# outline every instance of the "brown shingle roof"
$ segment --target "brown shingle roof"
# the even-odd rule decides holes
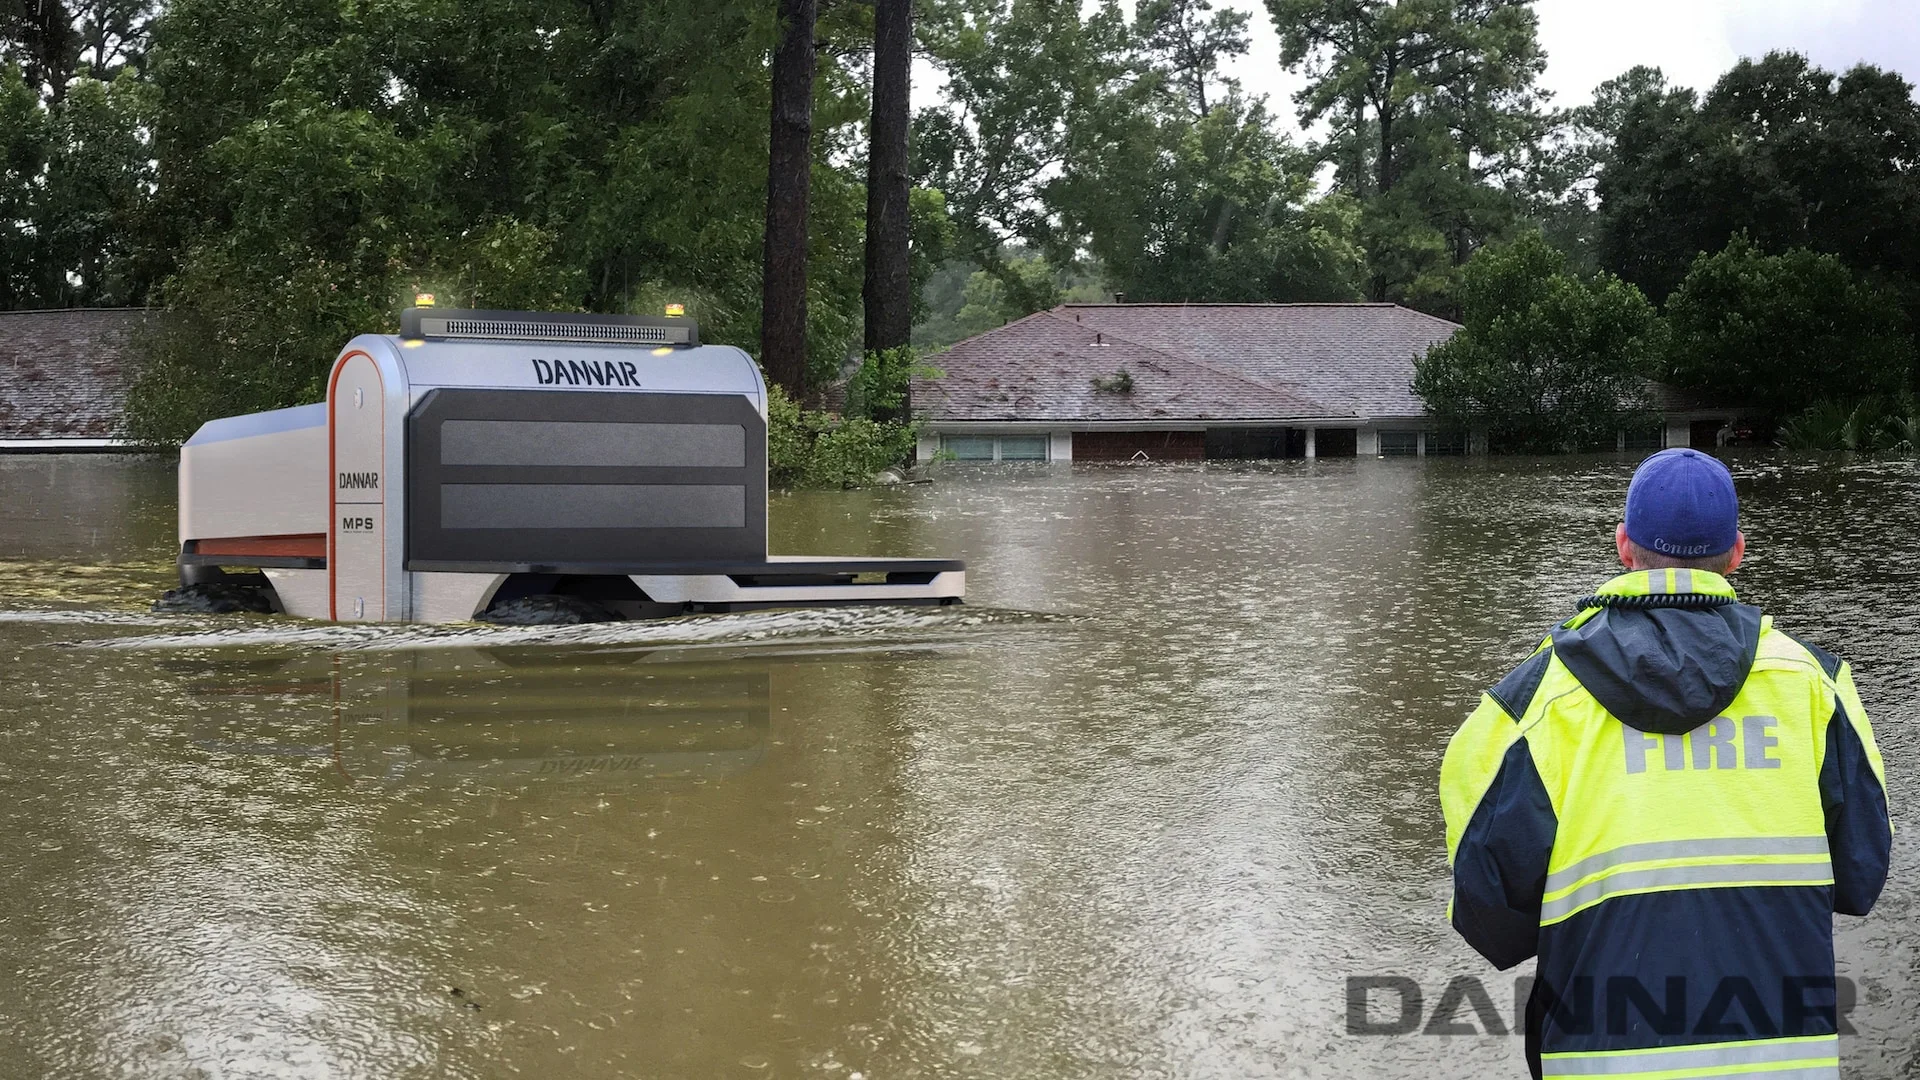
[[[913,383],[915,412],[943,421],[1012,421],[1149,422],[1187,420],[1267,420],[1348,415],[1349,411],[1308,397],[1299,387],[1259,379],[1191,356],[1157,348],[1085,321],[1076,321],[1070,308],[1035,314],[961,342],[928,360],[943,376]],[[1111,378],[1122,370],[1131,376],[1130,392],[1097,389],[1093,380]]]
[[[1712,394],[1688,390],[1669,384],[1652,380],[1643,380],[1648,405],[1656,411],[1665,414],[1673,414],[1702,411],[1721,411],[1739,413],[1751,411],[1750,407],[1742,404],[1730,394]]]
[[[1156,347],[1171,350],[1266,381],[1294,384],[1316,399],[1362,416],[1423,416],[1426,407],[1411,390],[1414,359],[1461,328],[1457,324],[1392,304],[1289,304],[1221,305],[1130,304],[1122,305],[1070,305],[1063,309],[1090,324]]]
[[[1391,304],[1069,304],[963,341],[931,360],[947,377],[915,385],[915,410],[935,420],[1111,420],[1417,417],[1426,411],[1411,389],[1414,358],[1460,329],[1456,324]],[[1089,380],[1124,367],[1133,372],[1136,389],[1132,395],[1094,392]],[[1087,348],[1097,334],[1112,345],[1104,350]],[[1153,379],[1143,379],[1140,367],[1151,363]]]
[[[0,439],[103,439],[115,436],[125,402],[131,334],[147,315],[143,309],[73,309],[50,311],[0,312]]]

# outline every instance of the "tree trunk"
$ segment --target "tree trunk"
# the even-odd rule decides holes
[[[1378,122],[1380,143],[1376,165],[1376,192],[1383,196],[1391,191],[1396,180],[1394,173],[1395,164],[1393,138],[1396,114],[1393,110],[1378,109]]]
[[[1351,171],[1351,185],[1356,199],[1364,199],[1367,195],[1366,187],[1368,176],[1366,161],[1367,139],[1365,131],[1366,100],[1362,91],[1356,90],[1350,103],[1351,117],[1350,149],[1352,154]]]
[[[1375,104],[1379,127],[1379,154],[1377,164],[1376,192],[1381,195],[1388,194],[1396,183],[1394,154],[1393,131],[1399,109],[1394,103],[1394,88],[1400,64],[1398,53],[1390,53],[1386,59],[1380,95]]]
[[[912,0],[875,0],[875,34],[866,221],[864,296],[865,319],[864,346],[869,354],[910,344],[912,301],[909,251],[910,231],[908,159],[910,75],[912,32]],[[902,418],[909,407],[903,398],[901,406],[882,419]]]
[[[798,401],[804,393],[807,362],[807,251],[811,156],[810,147],[817,0],[778,0],[781,36],[772,60],[770,146],[763,262],[761,362],[769,379]]]

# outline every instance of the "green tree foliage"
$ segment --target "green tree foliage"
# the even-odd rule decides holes
[[[768,418],[768,483],[779,488],[845,488],[865,486],[881,470],[909,461],[915,450],[916,430],[909,425],[879,422],[863,417],[841,417],[802,408],[776,386],[769,387]]]
[[[1588,274],[1599,267],[1598,235],[1601,225],[1596,187],[1602,174],[1612,165],[1621,134],[1634,108],[1644,101],[1657,101],[1669,91],[1665,76],[1659,68],[1637,66],[1595,88],[1591,101],[1560,114],[1560,125],[1533,156],[1526,186],[1531,215],[1538,221],[1548,241],[1569,255],[1572,267]]]
[[[929,318],[929,286],[938,269],[947,261],[954,242],[954,225],[947,211],[944,193],[934,189],[914,188],[910,191],[909,266],[913,326],[917,327]]]
[[[939,349],[1039,310],[1028,306],[1033,297],[1043,298],[1042,309],[1062,303],[1110,302],[1114,297],[1102,285],[1098,266],[1084,266],[1066,271],[1058,270],[1042,257],[1017,248],[1011,249],[998,274],[977,268],[975,264],[955,259],[936,269],[924,292],[928,302],[927,317],[915,326],[915,346],[925,350]],[[1003,282],[1010,275],[1020,283],[1018,289],[1009,289]]]
[[[610,0],[582,5],[502,0],[356,6],[288,0],[238,6],[214,0],[175,0],[156,26],[151,62],[161,185],[155,215],[178,265],[161,291],[171,329],[135,393],[133,429],[150,440],[178,439],[209,415],[312,399],[327,364],[351,334],[390,327],[414,290],[434,291],[441,303],[654,312],[661,300],[684,300],[708,339],[752,347],[758,337],[761,245],[767,174],[768,52],[775,31],[770,11],[744,5],[693,5],[680,0]],[[808,360],[814,382],[833,377],[858,335],[863,183],[849,152],[857,148],[866,102],[846,54],[862,30],[845,16],[820,22],[826,45],[816,90],[808,286]]]
[[[0,61],[0,308],[46,308],[140,304],[159,269],[154,249],[142,242],[149,225],[154,175],[146,126],[150,119],[150,88],[127,70],[108,83],[85,75],[65,79],[58,99],[42,97],[17,68]]]
[[[1904,283],[1920,281],[1920,167],[1920,107],[1911,84],[1896,74],[1861,65],[1837,78],[1795,53],[1776,53],[1735,65],[1701,101],[1690,91],[1648,84],[1626,102],[1595,184],[1600,204],[1599,255],[1601,263],[1661,301],[1681,283],[1700,252],[1718,252],[1742,232],[1762,251],[1780,253],[1799,246],[1838,256],[1849,266]]]
[[[38,203],[50,141],[49,120],[37,94],[24,80],[18,67],[0,64],[0,307],[11,309],[36,307],[39,294],[39,244],[32,223],[38,215]]]
[[[913,121],[915,183],[944,192],[954,231],[951,255],[972,263],[998,279],[1022,314],[1051,306],[1052,296],[1027,291],[1034,281],[1013,271],[1013,250],[1022,246],[1057,254],[1075,250],[1075,238],[1064,232],[1047,199],[1050,187],[1059,183],[1076,139],[1096,138],[1105,126],[1093,122],[1118,99],[1130,99],[1131,41],[1129,26],[1117,3],[1107,0],[1085,15],[1075,0],[958,0],[937,6],[921,24],[920,35],[946,81],[941,105],[922,110]]]
[[[1666,306],[1671,335],[1667,364],[1671,379],[1679,385],[1762,406],[1776,417],[1789,417],[1822,398],[1851,403],[1870,397],[1893,394],[1911,387],[1916,352],[1909,322],[1896,294],[1864,281],[1836,257],[1799,249],[1768,256],[1742,234],[1722,252],[1699,257]]]
[[[159,3],[153,0],[14,0],[0,8],[0,66],[18,66],[27,84],[52,105],[63,100],[76,78],[112,82],[124,71],[137,73],[144,64],[150,24]]]
[[[1237,92],[1236,84],[1219,76],[1220,69],[1228,59],[1246,55],[1249,45],[1247,33],[1248,14],[1236,10],[1214,11],[1208,0],[1145,0],[1136,7],[1135,32],[1138,50],[1146,57],[1149,69],[1160,75],[1162,90],[1169,92],[1195,117],[1206,117],[1225,93]]]
[[[1295,98],[1303,124],[1326,122],[1332,129],[1320,152],[1334,167],[1336,188],[1359,201],[1371,299],[1404,301],[1427,310],[1452,311],[1455,274],[1479,246],[1510,233],[1521,207],[1529,159],[1549,127],[1534,85],[1545,64],[1530,0],[1266,0],[1282,43],[1281,64],[1304,75],[1309,83]]]
[[[1913,386],[1920,280],[1920,105],[1904,78],[1866,66],[1835,76],[1790,53],[1739,63],[1702,98],[1641,67],[1601,86],[1590,104],[1549,116],[1535,87],[1543,62],[1529,0],[1267,0],[1286,66],[1306,76],[1297,115],[1327,136],[1306,147],[1222,72],[1249,49],[1246,14],[1203,0],[940,0],[915,8],[919,50],[941,75],[941,100],[912,118],[907,209],[914,345],[935,347],[1067,300],[1257,301],[1391,299],[1467,320],[1467,332],[1423,363],[1436,410],[1494,425],[1516,445],[1567,445],[1599,430],[1601,403],[1648,355],[1643,306],[1601,266],[1669,305],[1674,338],[1664,370],[1684,384],[1758,398],[1784,420],[1823,398],[1848,415]],[[0,307],[153,304],[163,307],[128,419],[142,439],[176,441],[209,416],[313,400],[329,361],[352,334],[388,328],[416,290],[451,304],[647,312],[683,301],[710,340],[752,346],[760,339],[769,156],[770,58],[781,33],[773,3],[696,5],[684,0],[427,0],[367,5],[308,0],[37,0],[0,9]],[[874,9],[830,0],[819,6],[806,180],[804,385],[841,378],[863,339],[862,305]],[[883,409],[909,355],[882,348],[853,374],[866,410]],[[889,181],[886,279],[899,292],[899,167],[874,160]],[[813,418],[809,445],[840,446],[833,421]],[[1497,247],[1535,224],[1564,261],[1532,237]],[[882,111],[898,120],[897,77]]]
[[[1078,226],[1112,289],[1135,301],[1257,302],[1358,300],[1362,256],[1354,236],[1358,208],[1346,197],[1313,198],[1310,161],[1276,133],[1262,107],[1230,93],[1202,117],[1171,110],[1142,124],[1125,151],[1086,162],[1058,190],[1065,219]]]
[[[1126,92],[1102,97],[1069,147],[1068,168],[1046,193],[1067,233],[1097,261],[1110,288],[1131,300],[1241,302],[1357,299],[1360,268],[1350,201],[1314,199],[1313,160],[1279,132],[1261,100],[1247,100],[1234,81],[1219,77],[1220,66],[1247,48],[1244,12],[1214,12],[1205,0],[1161,0],[1140,7],[1128,60],[1136,74]]]
[[[1039,0],[1014,0],[1004,6],[959,7],[930,34],[934,55],[948,75],[948,102],[919,115],[916,145],[921,181],[947,191],[958,235],[953,254],[981,268],[997,286],[970,285],[970,324],[998,325],[1002,296],[1010,318],[1050,306],[1060,296],[1059,276],[1083,265],[1096,266],[1106,288],[1131,300],[1337,300],[1357,297],[1356,215],[1348,201],[1314,199],[1313,159],[1290,145],[1260,101],[1247,99],[1219,70],[1247,49],[1245,13],[1214,10],[1208,0],[1157,0],[1140,6],[1131,24],[1110,4],[1083,14],[1079,6]],[[1038,274],[1015,253],[1040,252],[1056,271]]]
[[[1526,233],[1509,245],[1482,250],[1464,269],[1462,288],[1465,328],[1417,360],[1414,388],[1440,422],[1460,428],[1485,429],[1495,450],[1542,452],[1612,444],[1615,432],[1638,422],[1644,413],[1645,381],[1657,364],[1661,330],[1655,310],[1636,288],[1607,274],[1585,279],[1569,272],[1565,257],[1536,233]]]

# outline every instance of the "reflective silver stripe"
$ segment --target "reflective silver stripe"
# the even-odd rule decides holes
[[[1665,592],[1665,571],[1661,568],[1647,571],[1649,586],[1649,594],[1659,594]]]
[[[1748,1080],[1840,1080],[1839,1065],[1835,1063],[1750,1073],[1748,1064],[1727,1065],[1727,1071],[1688,1074],[1688,1080],[1713,1080],[1720,1077],[1739,1077]],[[1558,1067],[1550,1061],[1543,1062],[1543,1079],[1550,1080],[1561,1077],[1600,1075],[1630,1076],[1646,1076],[1654,1074],[1654,1070],[1636,1070],[1625,1073],[1603,1073],[1581,1069],[1576,1070]]]
[[[1831,1060],[1834,1064],[1821,1064],[1802,1069],[1756,1073],[1764,1078],[1838,1076],[1838,1036],[1815,1039],[1728,1044],[1707,1044],[1648,1052],[1557,1056],[1548,1054],[1541,1057],[1544,1077],[1571,1076],[1616,1076],[1688,1069],[1742,1067],[1756,1065]]]
[[[1642,842],[1626,845],[1592,855],[1549,875],[1545,884],[1545,893],[1557,892],[1593,874],[1624,864],[1687,857],[1828,855],[1828,839],[1822,835],[1802,837],[1754,837]]]
[[[1674,568],[1674,592],[1684,594],[1693,592],[1692,570],[1685,568]]]
[[[1673,886],[1711,885],[1756,881],[1818,884],[1832,882],[1831,863],[1818,863],[1748,863],[1674,866],[1621,872],[1591,882],[1558,899],[1543,902],[1540,915],[1541,924],[1566,917],[1577,909],[1615,894]]]

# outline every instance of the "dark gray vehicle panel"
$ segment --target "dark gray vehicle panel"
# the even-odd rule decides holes
[[[764,421],[747,398],[737,395],[467,389],[442,387],[426,393],[407,420],[407,559],[410,570],[434,563],[534,564],[762,561],[766,558],[766,441]]]

